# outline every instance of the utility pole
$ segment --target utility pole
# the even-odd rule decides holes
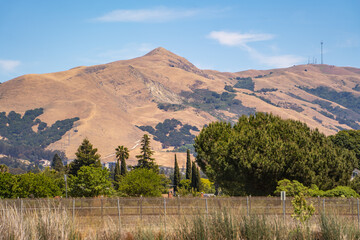
[[[321,41],[321,64],[323,64],[323,41]]]

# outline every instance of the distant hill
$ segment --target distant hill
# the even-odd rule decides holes
[[[301,65],[288,68],[265,70],[251,70],[233,73],[199,69],[184,58],[160,47],[141,57],[88,67],[81,66],[66,71],[46,74],[29,74],[8,81],[0,85],[0,112],[9,112],[13,111],[23,114],[28,110],[41,108],[45,111],[37,118],[51,126],[58,120],[79,118],[73,127],[62,136],[61,140],[49,145],[48,149],[64,150],[70,160],[84,137],[88,137],[101,154],[103,161],[112,161],[114,150],[118,145],[124,145],[131,149],[129,164],[136,164],[135,156],[139,150],[139,141],[144,133],[155,134],[152,146],[156,152],[155,157],[159,165],[172,166],[174,153],[166,152],[174,147],[179,147],[179,143],[174,144],[177,138],[183,144],[189,144],[189,137],[196,135],[204,125],[216,120],[235,121],[242,114],[251,114],[257,111],[270,112],[281,117],[300,120],[328,135],[343,129],[360,129],[360,69],[348,67],[340,67],[325,65]],[[161,128],[167,119],[178,125],[167,129]],[[182,152],[178,157],[181,167],[184,163],[185,157]]]

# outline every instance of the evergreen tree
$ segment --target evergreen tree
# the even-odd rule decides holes
[[[195,189],[198,191],[196,192],[200,192],[200,186],[201,180],[199,167],[196,167],[196,180]]]
[[[178,164],[176,154],[175,155],[174,172],[173,187],[174,185],[174,193],[177,193],[180,182],[180,173]]]
[[[101,169],[100,154],[97,153],[97,148],[93,148],[93,146],[89,141],[89,140],[85,138],[82,143],[78,148],[77,152],[75,153],[76,157],[76,158],[70,165],[70,169],[69,174],[73,175],[77,175],[77,173],[82,166],[87,166],[100,167]]]
[[[118,146],[118,148],[116,148],[116,158],[118,159],[117,164],[119,164],[119,160],[121,165],[119,167],[120,171],[120,175],[126,175],[127,172],[126,161],[129,157],[129,151],[127,147],[122,146]]]
[[[64,170],[64,166],[62,161],[58,154],[55,154],[52,161],[51,168],[57,171],[58,172],[63,172]]]
[[[150,139],[148,135],[146,134],[145,133],[141,142],[141,154],[136,156],[137,160],[138,158],[138,163],[137,167],[139,168],[143,168],[152,169],[156,172],[158,172],[159,171],[158,166],[155,162],[153,157],[152,159],[151,157],[153,154],[153,152],[150,147]]]
[[[187,149],[187,154],[186,169],[186,179],[189,179],[190,181],[191,177],[191,173],[192,171],[190,155],[190,151],[191,150]]]
[[[198,179],[197,174],[197,168],[195,162],[192,163],[192,168],[191,183],[191,189],[197,190],[198,182],[197,184]]]
[[[119,159],[117,159],[114,172],[114,181],[117,182],[120,180],[121,172],[120,168]]]

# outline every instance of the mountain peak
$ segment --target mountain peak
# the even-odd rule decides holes
[[[166,49],[162,47],[157,47],[159,48],[156,48],[151,51],[144,56],[148,56],[161,55],[169,56],[169,55],[173,56],[177,56],[177,55]]]

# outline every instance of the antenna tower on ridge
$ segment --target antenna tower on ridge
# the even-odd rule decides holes
[[[321,41],[321,64],[323,64],[323,41]]]

